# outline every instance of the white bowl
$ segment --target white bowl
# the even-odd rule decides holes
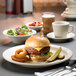
[[[21,43],[25,42],[26,39],[31,36],[36,34],[37,32],[34,30],[32,30],[33,33],[29,35],[18,36],[8,35],[7,33],[8,29],[6,30],[4,30],[3,33],[4,35],[9,37],[13,42],[14,43]]]
[[[33,29],[37,31],[41,30],[42,26],[30,26],[28,25],[32,23],[33,22],[28,22],[30,23],[24,24],[31,29]]]

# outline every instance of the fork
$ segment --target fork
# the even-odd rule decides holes
[[[65,70],[72,70],[73,68],[73,64],[75,64],[76,60],[71,60],[70,62],[69,60],[69,65],[64,67],[64,68],[57,71],[53,73],[50,73],[44,76],[52,76],[56,74]]]
[[[73,69],[72,69],[67,73],[60,75],[63,76],[72,72],[76,72],[76,63],[73,67]]]
[[[76,60],[69,60],[68,65],[63,68],[56,71],[52,73],[51,71],[50,73],[51,69],[49,72],[47,71],[48,72],[43,75],[41,75],[43,74],[39,72],[35,72],[35,75],[38,76],[38,75],[41,76],[39,75],[43,76],[52,76],[56,74],[65,70],[65,69],[70,70],[68,69],[72,69],[72,65],[75,64]]]

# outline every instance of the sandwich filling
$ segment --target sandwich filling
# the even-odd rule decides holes
[[[46,46],[48,47],[38,48],[26,47],[25,50],[27,51],[28,55],[30,55],[32,57],[43,58],[49,55],[51,56],[50,47],[51,46]]]

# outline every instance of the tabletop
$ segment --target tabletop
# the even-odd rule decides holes
[[[2,58],[2,53],[7,49],[11,47],[18,46],[16,45],[20,45],[22,44],[18,44],[12,43],[10,39],[2,34],[3,30],[10,28],[12,28],[23,25],[28,22],[35,21],[33,20],[37,21],[41,21],[41,12],[34,12],[33,15],[17,15],[19,16],[15,15],[10,15],[0,14],[0,76],[34,76],[34,72],[37,71],[41,72],[44,71],[51,69],[58,68],[67,64],[65,62],[57,65],[49,67],[43,68],[27,68],[23,67],[13,64],[10,63],[6,61]],[[51,44],[60,45],[68,48],[72,50],[73,54],[72,58],[70,59],[76,59],[76,37],[74,37],[74,38],[67,41],[68,42],[60,43],[50,42]],[[74,25],[74,31],[73,31],[76,35],[76,22],[74,21],[70,21],[69,20],[70,24]],[[56,17],[56,20],[63,20],[63,18],[61,17],[59,13],[57,13],[59,14],[55,13]]]

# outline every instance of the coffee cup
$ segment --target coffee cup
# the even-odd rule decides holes
[[[70,33],[74,30],[74,26],[72,25],[69,24],[71,23],[64,21],[56,21],[52,23],[53,31],[55,35],[56,38],[66,38],[68,33]],[[69,29],[70,27],[70,31]]]

